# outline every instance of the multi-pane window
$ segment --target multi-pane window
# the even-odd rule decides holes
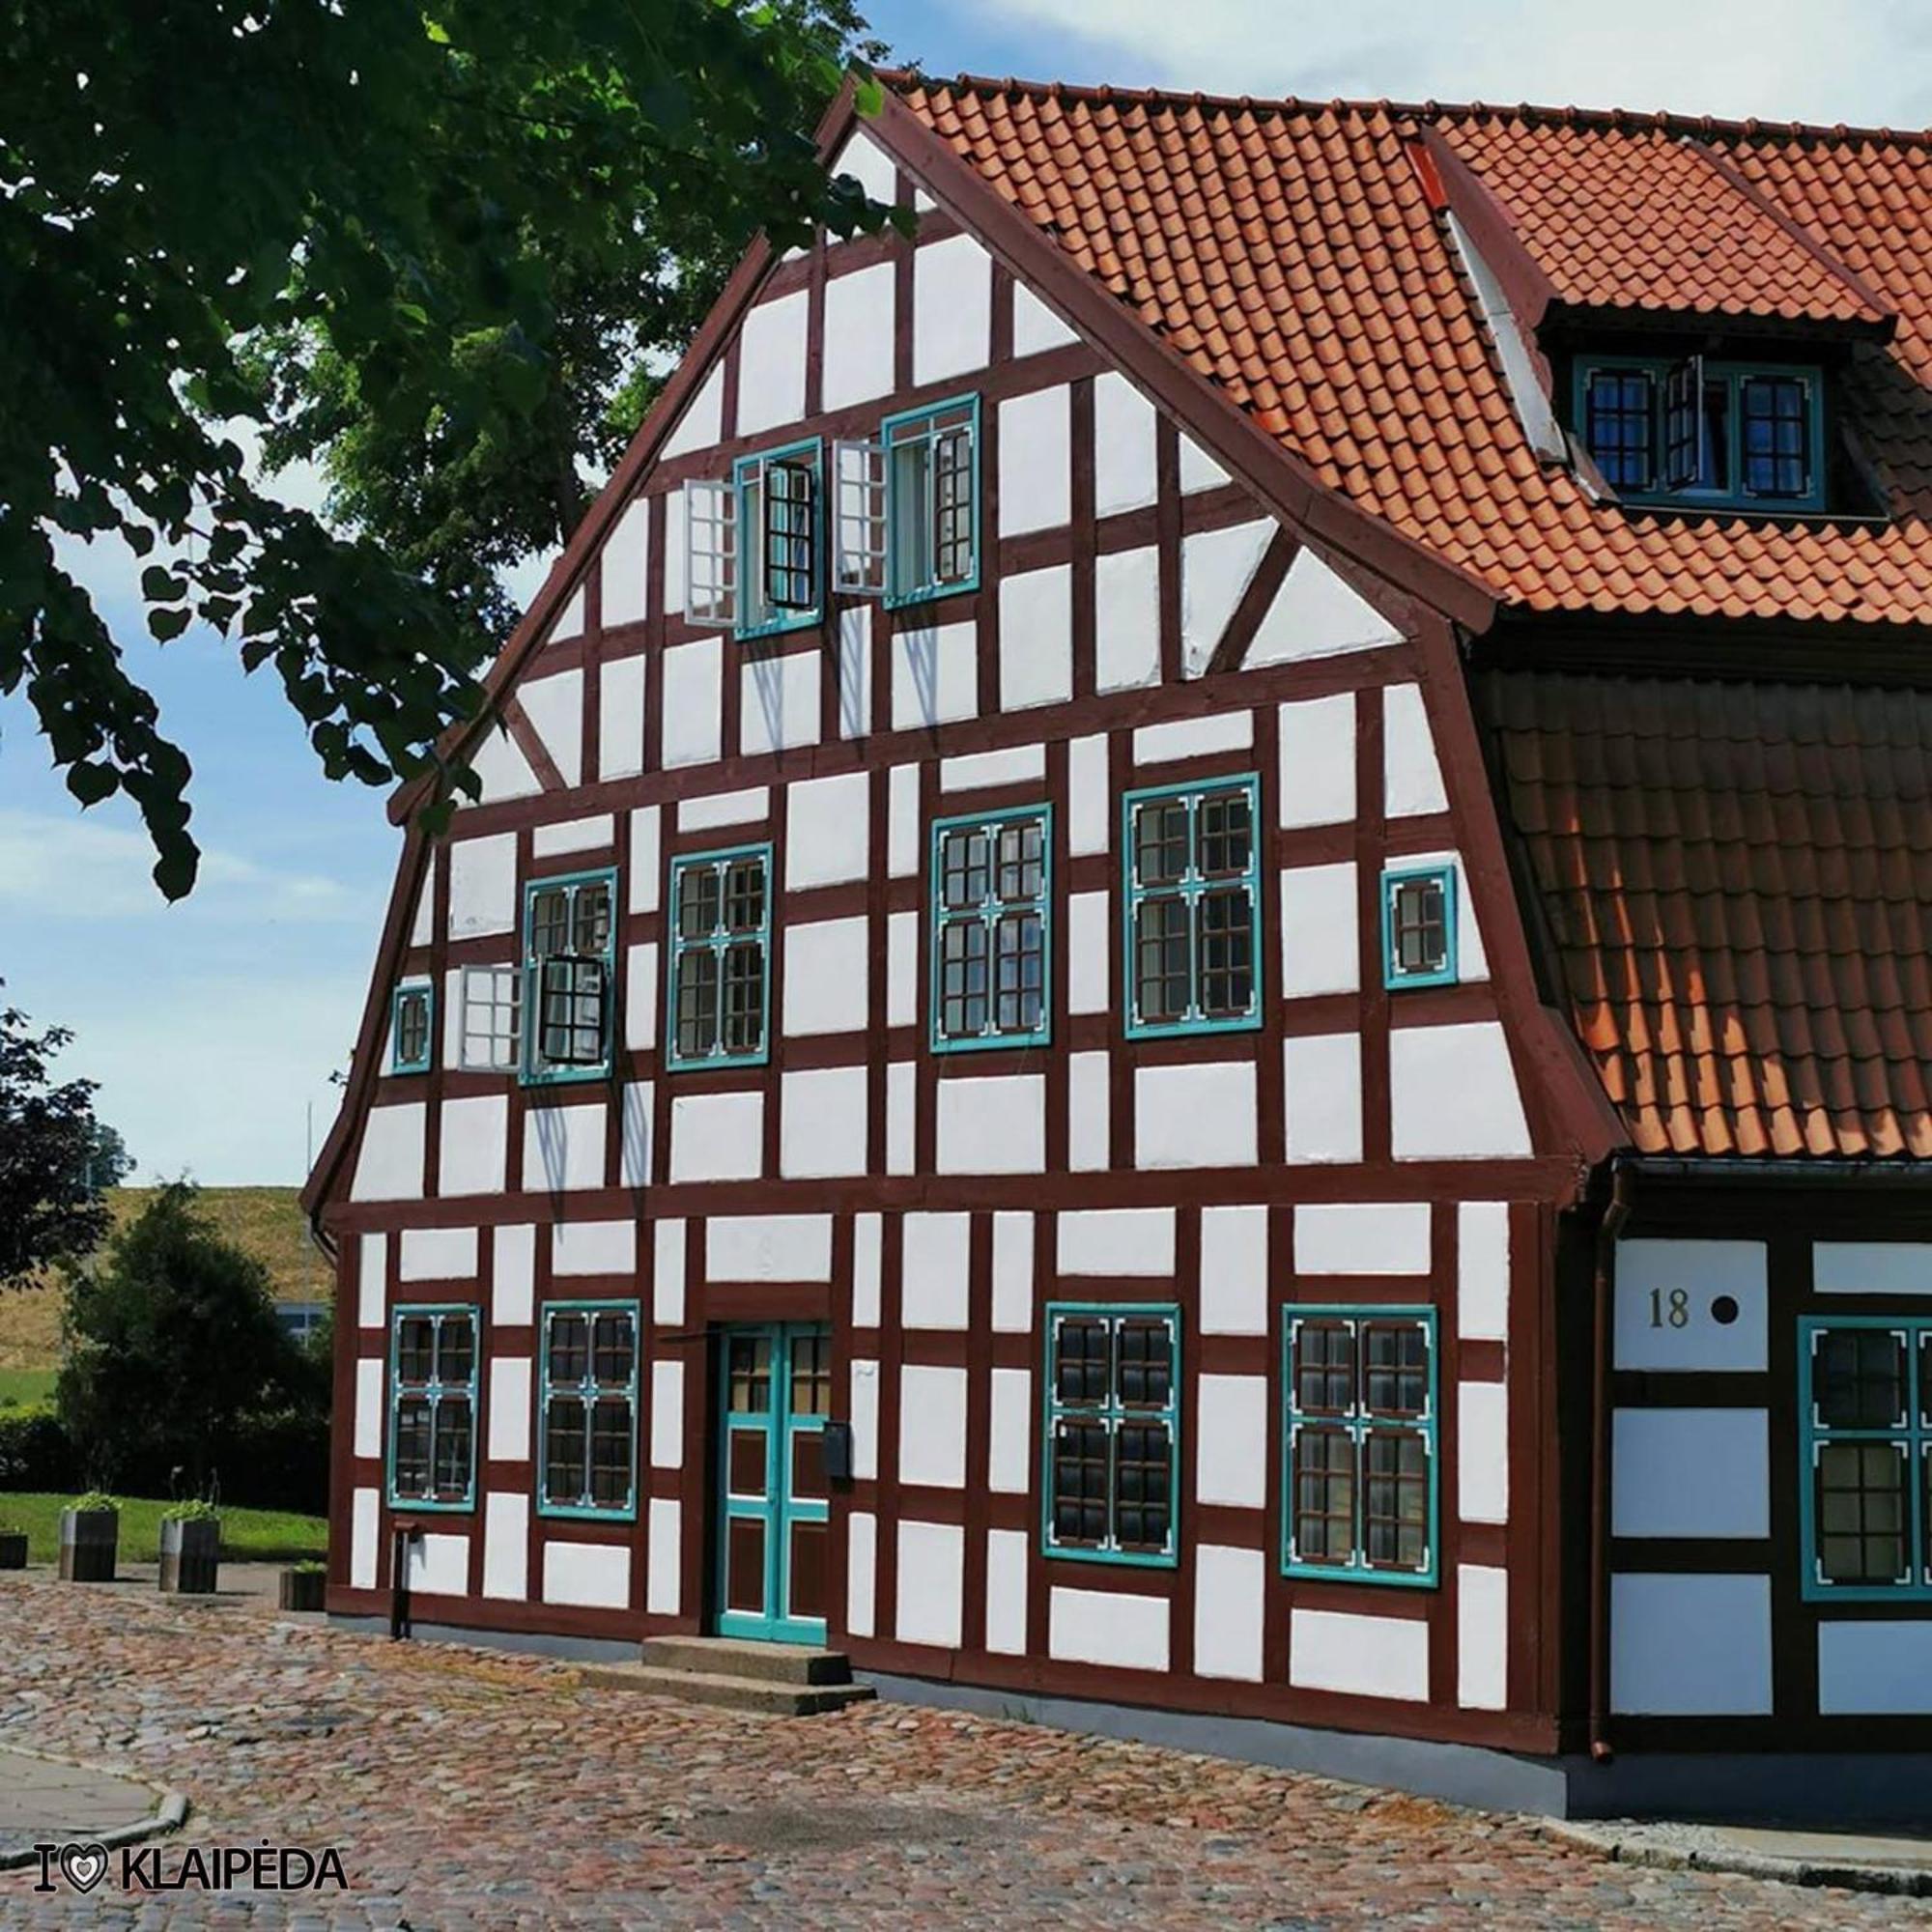
[[[1885,1318],[1827,1318],[1800,1322],[1801,1411],[1806,1488],[1801,1510],[1804,1534],[1804,1594],[1810,1598],[1889,1600],[1932,1597],[1932,1321],[1894,1321]]]
[[[733,628],[739,637],[766,635],[814,622],[821,613],[821,447],[816,439],[737,459],[731,480],[695,479],[685,484],[686,617],[693,624]]]
[[[1051,1032],[1048,982],[1050,878],[1050,813],[1044,806],[939,822],[933,828],[932,1038],[937,1050],[1041,1043]]]
[[[1716,505],[1823,508],[1821,378],[1816,368],[1778,369],[1719,362],[1695,355],[1682,358],[1595,357],[1577,365],[1577,411],[1584,442],[1607,484],[1628,496]]]
[[[673,865],[671,882],[672,947],[668,988],[669,1067],[676,1068],[760,1063],[767,1057],[770,920],[770,847],[760,846],[681,859]]]
[[[486,1071],[512,1071],[520,1061],[521,975],[513,965],[463,967],[460,977],[460,1064],[465,1069]]]
[[[392,1319],[389,1500],[393,1506],[447,1510],[467,1510],[473,1504],[479,1345],[477,1309],[459,1306],[414,1306],[396,1309]]]
[[[634,1516],[636,1509],[636,1425],[639,1378],[639,1311],[636,1302],[546,1305],[542,1346],[540,1512],[549,1515]]]
[[[395,989],[392,1005],[391,1043],[389,1070],[394,1074],[426,1071],[431,1065],[433,1051],[434,993],[430,981],[404,982]]]
[[[608,1070],[611,1046],[615,936],[613,874],[609,871],[531,883],[526,898],[523,1080],[527,1084],[594,1076]]]
[[[1382,923],[1384,984],[1391,988],[1447,984],[1457,979],[1457,873],[1454,866],[1434,866],[1385,873],[1382,882]]]
[[[1179,1357],[1178,1310],[1156,1306],[1095,1307],[1054,1305],[1047,1314],[1045,1544],[1048,1553],[1124,1563],[1172,1564],[1176,1557]]]
[[[1434,1311],[1425,1309],[1295,1308],[1288,1312],[1285,1371],[1286,1404],[1285,1569],[1289,1574],[1418,1584],[1436,1581],[1436,1429]]]
[[[1248,777],[1129,794],[1124,803],[1124,829],[1128,859],[1125,977],[1130,996],[1126,1033],[1132,1037],[1252,1027],[1260,1023],[1260,949],[1256,779]]]
[[[885,419],[876,442],[840,442],[835,453],[837,587],[842,591],[883,595],[894,605],[974,588],[979,582],[979,398],[971,395]]]

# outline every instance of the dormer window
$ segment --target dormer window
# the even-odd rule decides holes
[[[1626,500],[1743,509],[1815,510],[1824,508],[1822,373],[1815,367],[1717,361],[1694,355],[1678,359],[1615,356],[1579,358],[1577,367],[1577,422],[1583,440],[1605,482]]]

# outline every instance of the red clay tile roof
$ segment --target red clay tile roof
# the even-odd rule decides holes
[[[1525,855],[1548,961],[1606,1090],[1642,1153],[1683,1155],[1918,1157],[1932,1154],[1932,694],[1797,685],[1634,680],[1579,674],[1486,671],[1473,677],[1477,710],[1499,740],[1499,810]]]
[[[1538,611],[1627,611],[1907,625],[1932,616],[1932,148],[1925,137],[1531,110],[1230,101],[899,76],[900,99],[990,184],[1338,493],[1492,586],[1504,603]],[[1649,513],[1593,499],[1575,474],[1540,465],[1509,403],[1480,313],[1405,147],[1423,125],[1434,126],[1519,213],[1548,265],[1577,290],[1591,289],[1614,183],[1634,197],[1650,241],[1612,259],[1629,301],[1784,298],[1807,315],[1842,308],[1848,284],[1747,207],[1734,185],[1678,207],[1690,185],[1680,136],[1702,142],[1898,315],[1892,342],[1857,344],[1842,393],[1895,516],[1886,525]],[[1542,166],[1569,171],[1533,204],[1526,182]],[[1592,213],[1565,231],[1559,186]],[[1711,247],[1736,254],[1747,237],[1750,259],[1720,271]],[[1676,210],[1675,230],[1647,212],[1659,204]],[[1675,297],[1661,281],[1666,270],[1685,278]]]

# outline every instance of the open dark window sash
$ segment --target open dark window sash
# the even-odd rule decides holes
[[[1704,359],[1699,354],[1671,364],[1665,372],[1662,391],[1662,460],[1659,487],[1672,493],[1693,488],[1707,480],[1702,454],[1702,418],[1704,392]]]
[[[764,464],[762,482],[762,602],[770,611],[810,611],[818,608],[814,539],[817,483],[816,464],[810,459],[777,458]]]
[[[610,955],[613,931],[611,888],[606,879],[538,888],[532,895],[529,922],[529,948],[533,978],[533,1060],[536,1068],[597,1068],[607,1062],[611,1046],[612,976]]]

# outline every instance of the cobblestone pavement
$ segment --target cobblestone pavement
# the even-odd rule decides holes
[[[0,1578],[0,1742],[105,1764],[188,1793],[195,1810],[159,1856],[174,1873],[189,1847],[292,1844],[338,1851],[347,1891],[127,1894],[118,1868],[90,1895],[36,1893],[34,1871],[0,1874],[0,1924],[463,1927],[491,1925],[919,1926],[1405,1927],[1487,1923],[1511,1927],[1797,1927],[1932,1923],[1932,1906],[1699,1873],[1626,1868],[1547,1841],[1526,1825],[1304,1777],[1015,1724],[881,1703],[805,1722],[764,1719],[582,1690],[567,1664],[427,1643],[409,1645],[278,1621],[243,1602],[166,1600],[127,1586],[81,1589],[35,1577]]]

